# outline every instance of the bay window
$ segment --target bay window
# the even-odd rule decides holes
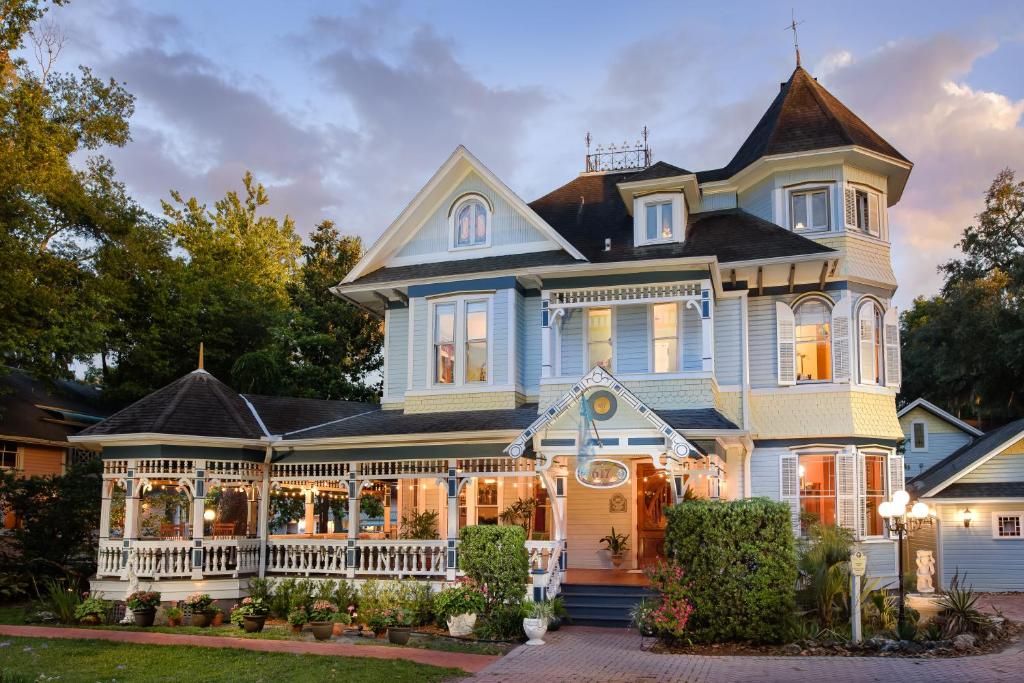
[[[832,379],[831,311],[829,305],[821,298],[812,298],[800,302],[794,310],[797,382],[815,381],[828,381]]]
[[[677,372],[679,368],[679,306],[675,303],[654,304],[651,308],[653,337],[653,372],[658,373],[666,373]]]
[[[438,302],[433,305],[432,329],[433,345],[432,363],[434,385],[456,385],[488,382],[490,378],[489,367],[489,299],[467,298]]]
[[[607,370],[612,371],[613,346],[612,333],[612,312],[610,308],[594,308],[586,310],[586,334],[588,357],[588,368],[599,366]]]
[[[837,516],[836,475],[836,460],[833,454],[811,454],[798,456],[800,516],[801,530],[805,533],[809,527],[816,523],[829,525],[836,524]]]

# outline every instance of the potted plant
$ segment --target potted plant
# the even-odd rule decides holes
[[[553,632],[558,631],[563,622],[568,621],[568,613],[564,605],[563,597],[557,596],[551,600],[552,615],[548,624],[548,631]]]
[[[137,591],[127,596],[126,601],[126,605],[132,612],[135,625],[139,627],[149,627],[153,625],[157,608],[160,604],[161,596],[160,592],[150,591]]]
[[[351,624],[352,619],[348,612],[339,610],[335,615],[333,620],[332,633],[333,636],[342,636],[344,633],[344,627]]]
[[[552,615],[552,607],[549,601],[537,601],[524,604],[524,611],[523,628],[528,638],[526,645],[544,645],[543,637],[548,629],[548,623]]]
[[[471,634],[475,625],[478,614],[484,611],[486,603],[484,594],[472,579],[463,576],[453,585],[440,591],[435,598],[435,609],[439,620],[446,623],[451,636],[458,637],[464,637]]]
[[[242,601],[237,610],[233,611],[233,621],[235,613],[240,615],[243,629],[248,633],[254,633],[261,632],[264,627],[266,618],[269,613],[269,608],[265,601],[259,597],[246,597]]]
[[[384,610],[384,616],[387,622],[387,629],[388,639],[392,644],[401,645],[406,645],[411,637],[412,616],[411,612],[401,607]]]
[[[304,606],[296,606],[290,610],[287,616],[287,620],[291,628],[293,633],[297,634],[301,632],[304,625],[308,623],[309,617],[307,610]]]
[[[604,543],[611,556],[613,566],[617,568],[621,566],[625,553],[628,549],[628,543],[629,535],[617,534],[613,526],[610,534],[600,539],[599,542]]]
[[[168,626],[181,626],[183,623],[183,611],[177,607],[169,607],[164,611],[168,621]]]
[[[185,606],[191,609],[192,617],[191,625],[199,627],[206,627],[211,624],[213,615],[211,608],[213,601],[212,597],[206,593],[194,593],[186,598],[184,602]]]
[[[109,602],[97,596],[92,596],[87,593],[85,598],[75,609],[74,616],[79,623],[85,625],[98,625],[104,623],[111,606]]]
[[[328,600],[316,600],[309,611],[309,623],[314,636],[318,640],[326,640],[331,637],[333,629],[333,621],[338,612],[338,607]]]
[[[224,614],[222,609],[217,604],[212,604],[209,611],[210,614],[211,626],[215,627],[223,625],[224,620]]]

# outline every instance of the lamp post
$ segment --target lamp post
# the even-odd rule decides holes
[[[898,586],[899,594],[898,633],[902,633],[905,620],[905,602],[903,545],[907,533],[933,521],[933,515],[927,504],[921,501],[915,502],[908,512],[909,494],[905,491],[901,490],[894,493],[891,500],[882,502],[878,508],[878,512],[883,518],[887,528],[891,534],[895,532],[898,540]]]

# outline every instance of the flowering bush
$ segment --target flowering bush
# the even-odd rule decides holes
[[[213,600],[209,594],[205,593],[194,593],[186,598],[184,604],[194,612],[205,612],[210,610]]]
[[[258,597],[245,597],[242,601],[238,609],[243,615],[256,616],[266,616],[269,612],[269,607],[263,599]]]
[[[129,609],[133,611],[141,611],[155,609],[159,606],[161,599],[161,593],[154,591],[137,591],[127,596],[126,600],[126,604]]]
[[[446,623],[448,618],[466,613],[477,614],[482,613],[486,605],[486,597],[483,589],[479,586],[470,577],[461,577],[458,581],[436,594],[434,605],[438,623]]]
[[[333,603],[327,600],[316,600],[309,611],[309,620],[312,622],[324,622],[333,621],[338,613],[338,607]]]
[[[75,608],[74,616],[78,621],[86,620],[105,621],[107,615],[111,607],[111,603],[99,597],[90,596],[86,593],[87,597]]]
[[[309,622],[309,615],[306,608],[303,606],[296,606],[287,613],[287,620],[290,625],[294,627],[300,627]]]
[[[646,572],[653,588],[660,594],[654,606],[644,617],[645,622],[641,627],[642,632],[645,627],[665,643],[675,644],[685,640],[687,633],[687,626],[694,610],[691,598],[691,585],[684,570],[678,563],[659,560],[656,566]]]

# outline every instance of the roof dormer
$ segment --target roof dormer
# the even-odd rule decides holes
[[[700,206],[700,193],[695,173],[663,162],[659,162],[617,184],[621,196],[634,220],[634,246],[684,241],[686,233],[686,222],[690,207]]]

